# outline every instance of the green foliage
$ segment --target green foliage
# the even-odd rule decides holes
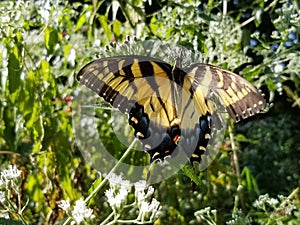
[[[155,224],[249,224],[253,221],[258,224],[299,224],[299,191],[294,191],[299,184],[299,128],[300,84],[299,79],[300,63],[300,21],[299,4],[296,0],[256,1],[157,1],[126,0],[122,1],[0,1],[0,8],[0,31],[0,159],[1,171],[6,165],[15,164],[24,172],[20,189],[20,195],[23,203],[29,201],[23,212],[25,220],[31,224],[53,224],[61,222],[65,216],[58,206],[59,200],[68,199],[73,202],[89,194],[97,173],[83,158],[76,146],[72,122],[72,97],[76,94],[77,86],[74,75],[87,62],[104,53],[105,47],[112,42],[123,42],[127,36],[134,36],[140,39],[160,39],[170,43],[179,44],[203,53],[203,62],[215,64],[238,73],[263,90],[268,100],[274,103],[274,107],[260,118],[232,127],[228,131],[219,155],[208,169],[202,172],[184,170],[157,185],[155,195],[163,206],[161,215]],[[108,123],[107,110],[99,110],[97,123],[102,141],[116,158],[120,158],[126,148],[113,133],[113,125]],[[109,215],[105,211],[110,210],[101,192],[92,203],[98,221],[102,221]],[[143,164],[148,160],[144,153],[134,152],[127,159],[130,163]],[[0,218],[0,224],[19,224],[16,213],[10,213],[10,220]],[[270,196],[258,197],[259,193],[267,193],[277,199],[278,205],[269,205]],[[290,198],[276,197],[280,194],[287,195],[294,193]],[[283,207],[291,206],[288,215]],[[257,198],[262,204],[253,204]],[[188,175],[198,182],[193,183]],[[12,194],[11,201],[17,201]]]
[[[19,221],[12,221],[14,220],[0,218],[0,224],[5,225],[22,225],[23,223]]]
[[[289,114],[279,114],[264,119],[264,124],[256,123],[250,123],[246,124],[238,129],[245,133],[245,136],[251,140],[255,140],[255,142],[250,144],[242,144],[244,150],[240,155],[243,164],[249,166],[253,174],[255,174],[256,181],[260,184],[260,189],[261,193],[269,193],[270,195],[283,194],[287,195],[290,191],[290,187],[297,187],[299,180],[299,160],[297,156],[299,154],[300,146],[298,139],[300,134],[299,125],[299,119]],[[273,168],[269,170],[263,168]],[[258,132],[252,132],[254,131],[260,131]]]

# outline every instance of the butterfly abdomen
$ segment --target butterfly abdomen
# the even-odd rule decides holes
[[[131,102],[132,106],[130,107],[131,109],[129,113],[129,117],[128,120],[130,125],[134,128],[135,132],[135,136],[139,139],[143,139],[148,138],[151,134],[150,130],[149,129],[149,123],[150,121],[148,116],[144,111],[144,107],[142,106],[137,103]]]

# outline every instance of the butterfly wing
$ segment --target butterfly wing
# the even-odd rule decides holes
[[[185,136],[189,138],[183,138],[183,145],[192,142],[191,139],[194,138],[194,151],[191,155],[191,161],[201,161],[201,157],[205,152],[210,141],[213,141],[212,136],[222,128],[224,117],[223,111],[227,111],[232,118],[236,122],[258,113],[265,108],[266,104],[265,100],[257,90],[247,81],[243,78],[233,73],[218,67],[207,64],[198,63],[184,69],[186,74],[184,78],[183,89],[190,93],[190,98],[183,101],[183,111],[184,119],[191,117],[186,112],[188,109],[193,110],[194,121],[196,121],[194,129],[185,129],[186,134],[182,136]],[[190,107],[191,103],[194,103],[195,107]]]
[[[162,61],[148,57],[140,56],[119,56],[117,57],[106,58],[93,61],[83,67],[77,75],[77,79],[83,84],[95,92],[114,107],[129,115],[129,123],[134,128],[136,137],[142,140],[144,147],[150,155],[152,161],[156,159],[162,159],[167,155],[171,154],[176,147],[176,142],[180,134],[177,111],[173,94],[176,83],[173,80],[173,68],[168,64]]]
[[[235,122],[237,122],[260,112],[266,107],[266,102],[262,95],[259,93],[253,85],[243,78],[231,72],[218,67],[206,64],[195,64],[190,67],[185,69],[187,75],[185,78],[185,86],[192,90],[192,95],[195,95],[195,101],[204,106],[203,102],[210,98],[212,93],[216,94],[221,103]],[[211,111],[208,107],[202,107],[203,113]]]
[[[213,101],[211,98],[214,94],[222,105],[236,122],[253,115],[265,108],[266,103],[264,99],[249,82],[235,74],[217,67],[206,64],[195,64],[182,70],[154,58],[141,56],[119,56],[96,60],[83,67],[77,75],[77,79],[82,83],[102,97],[114,107],[129,115],[129,124],[135,129],[135,136],[141,140],[145,150],[150,154],[151,162],[157,159],[163,159],[167,156],[172,154],[176,148],[180,137],[180,145],[191,160],[200,162],[213,133],[211,129],[221,123]]]

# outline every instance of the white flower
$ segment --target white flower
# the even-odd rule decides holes
[[[146,187],[146,181],[144,180],[140,180],[138,181],[134,184],[135,190],[135,192],[144,191]]]
[[[118,184],[122,183],[123,179],[122,180],[122,175],[117,175],[113,173],[106,175],[108,176],[108,180],[110,184]]]
[[[140,209],[141,212],[144,213],[148,213],[150,210],[149,203],[144,201],[145,202],[142,202]]]
[[[143,218],[146,215],[144,214],[151,213],[150,216],[150,221],[152,221],[154,217],[156,217],[158,214],[160,210],[160,202],[153,198],[151,202],[152,203],[149,203],[145,201],[142,202],[140,208],[140,212]]]
[[[124,199],[127,197],[128,193],[128,189],[127,188],[122,186],[119,191],[119,195],[118,193],[119,197],[119,198]]]
[[[127,196],[128,195],[123,192],[121,193],[122,192],[118,193],[117,196],[116,194],[114,199],[115,205],[116,207],[120,208],[122,203],[125,202]]]
[[[69,199],[67,200],[62,200],[59,206],[61,208],[65,211],[68,211],[70,208],[70,203]]]
[[[207,208],[201,209],[199,210],[194,213],[194,214],[198,221],[199,220],[206,220],[207,217],[209,217],[213,218],[215,215],[216,212],[213,208],[212,211],[210,207],[205,207]]]
[[[275,206],[280,202],[278,200],[274,198],[271,198],[267,200],[268,204],[271,206]]]
[[[284,65],[281,63],[276,63],[276,65],[274,67],[274,72],[277,73],[281,73],[284,69]]]
[[[10,219],[9,214],[8,212],[0,212],[0,218],[9,219]]]
[[[112,208],[121,208],[121,205],[125,203],[127,200],[128,192],[129,194],[132,185],[131,184],[128,180],[123,180],[122,175],[117,175],[113,173],[108,176],[108,180],[110,184],[110,189],[105,192],[106,197],[108,198],[108,202]]]
[[[217,210],[216,209],[212,209],[211,212],[214,216],[215,215],[217,214]]]
[[[0,175],[0,187],[4,187],[5,183]]]
[[[122,175],[117,175],[113,173],[109,175],[108,174],[108,179],[111,187],[114,188],[116,186],[123,186],[129,189],[130,189],[131,185],[129,181],[127,180],[123,180]]]
[[[226,224],[231,225],[232,224],[236,224],[236,220],[234,219],[227,221]]]
[[[15,185],[15,181],[16,181],[20,178],[21,178],[22,171],[17,169],[16,165],[9,165],[9,168],[7,170],[3,170],[0,174],[0,186],[2,186],[4,182],[5,184],[6,185]]]
[[[151,186],[147,189],[147,193],[145,195],[145,185],[143,189],[142,186],[143,188],[142,184],[141,187],[139,184],[135,184],[135,193],[136,199],[139,205],[140,203],[141,205],[141,202],[151,197],[151,196],[154,192],[154,188]]]
[[[254,201],[253,206],[257,208],[261,208],[264,207],[265,203],[269,200],[269,195],[267,194],[263,195],[260,195],[258,199]]]
[[[160,202],[153,198],[150,203],[149,201],[148,203],[147,199],[151,198],[154,192],[154,188],[151,186],[146,190],[145,191],[146,185],[146,181],[139,181],[135,183],[135,196],[138,208],[139,208],[141,218],[144,218],[141,220],[144,220],[145,215],[148,214],[150,222],[151,221],[152,221],[154,217],[156,217],[157,216],[160,209]]]
[[[72,48],[69,53],[67,59],[68,62],[72,67],[75,66],[76,54],[76,50]]]
[[[285,208],[285,215],[291,215],[293,210],[297,209],[298,208],[294,205],[292,205]]]
[[[149,210],[153,212],[157,212],[159,208],[160,204],[159,200],[158,202],[155,198],[153,198],[150,205],[149,206]]]
[[[76,223],[79,224],[85,220],[85,219],[92,218],[93,209],[87,208],[85,202],[82,200],[80,199],[75,202],[75,205],[72,211],[72,216]]]
[[[108,199],[108,201],[109,201],[114,198],[114,190],[110,189],[109,189],[105,191],[105,194]]]
[[[137,192],[135,195],[138,205],[139,204],[143,201],[145,200],[145,195],[144,191],[139,191],[141,192]]]
[[[108,202],[112,208],[120,208],[122,203],[123,203],[127,200],[128,192],[127,188],[122,186],[121,187],[119,190],[110,189],[106,191],[105,192],[106,197],[108,198]]]
[[[101,42],[100,39],[96,39],[93,44],[93,47],[100,47]]]
[[[261,208],[262,207],[264,203],[262,201],[256,200],[255,200],[253,204],[254,207],[257,208]]]
[[[3,203],[4,203],[6,199],[5,195],[6,197],[6,193],[4,191],[0,191],[0,202]]]
[[[154,192],[154,188],[151,186],[150,186],[147,191],[146,198],[151,196]]]
[[[1,177],[3,177],[3,178],[8,180],[12,179],[16,179],[20,177],[21,177],[22,171],[17,169],[16,165],[9,165],[9,168],[7,170],[3,170],[1,173]]]
[[[49,20],[50,14],[50,4],[48,0],[44,2],[40,5],[39,12],[40,14],[44,24],[47,24]]]

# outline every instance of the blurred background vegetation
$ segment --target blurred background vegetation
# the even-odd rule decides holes
[[[220,152],[210,167],[199,175],[202,185],[196,185],[182,172],[156,185],[156,197],[161,203],[163,207],[161,215],[155,224],[226,224],[288,224],[300,224],[299,190],[300,154],[300,82],[300,6],[298,0],[235,0],[221,1],[213,0],[203,1],[169,0],[163,1],[153,0],[33,1],[19,1],[0,1],[0,170],[11,164],[15,164],[23,171],[22,196],[24,202],[29,201],[24,213],[26,219],[33,224],[55,224],[64,217],[56,202],[64,199],[76,200],[87,194],[97,174],[82,157],[76,145],[72,128],[72,99],[78,85],[75,79],[75,73],[87,62],[98,57],[104,50],[106,46],[114,42],[121,43],[125,41],[127,36],[133,36],[140,40],[153,39],[182,45],[192,50],[203,52],[203,62],[217,65],[241,75],[258,87],[273,106],[268,112],[254,117],[235,125],[230,123]],[[289,214],[272,207],[261,210],[252,204],[263,193],[275,198],[279,195],[289,196],[295,207]],[[109,207],[100,193],[92,205],[99,221],[103,221],[108,213]],[[107,142],[121,156],[123,149],[119,146],[114,146],[109,138]],[[108,123],[103,131],[107,137],[111,136],[111,124]],[[287,204],[286,199],[281,206]]]

